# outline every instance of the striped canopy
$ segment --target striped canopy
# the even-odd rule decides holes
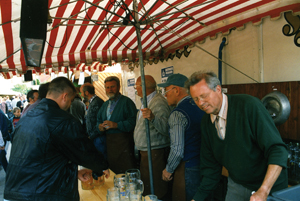
[[[263,18],[268,17],[275,19],[281,16],[282,12],[291,11],[295,13],[300,12],[300,0],[168,0],[48,0],[49,14],[49,20],[53,22],[47,25],[47,36],[41,66],[35,69],[26,66],[19,36],[20,24],[21,0],[0,0],[0,70],[6,79],[14,75],[23,74],[29,69],[39,72],[78,70],[102,71],[108,65],[121,62],[129,64],[138,65],[139,55],[136,28],[141,34],[142,54],[144,61],[150,63],[169,59],[179,50],[193,46],[196,42],[202,42],[208,37],[215,37],[217,33],[229,34],[231,29],[243,27],[245,23],[259,24]]]

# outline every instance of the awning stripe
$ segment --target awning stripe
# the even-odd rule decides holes
[[[9,68],[11,69],[15,69],[14,60],[14,55],[11,54],[13,54],[15,50],[14,51],[13,41],[14,43],[13,37],[11,23],[7,23],[3,25],[2,26],[4,37],[6,48],[6,57],[10,57],[5,61],[9,64]],[[2,1],[0,2],[1,14],[1,23],[3,23],[11,21],[12,9],[11,4],[12,6],[12,4],[11,0],[6,0],[8,1]]]
[[[45,57],[47,65],[52,63],[52,58],[51,56],[53,52],[53,50],[56,45],[56,41],[58,34],[59,29],[61,29],[61,27],[58,27],[54,29],[50,32],[49,43],[49,45],[47,45],[47,49]],[[63,17],[63,15],[66,10],[68,6],[66,5],[58,8],[56,15],[56,17]],[[52,27],[54,27],[60,23],[61,21],[61,19],[54,19],[53,22]],[[67,0],[62,0],[60,4],[64,4],[70,2]],[[48,37],[49,33],[48,35],[47,33],[47,39]]]

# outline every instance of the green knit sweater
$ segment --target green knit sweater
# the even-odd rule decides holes
[[[211,122],[210,115],[203,116],[201,125],[202,129],[201,160],[201,173],[203,176],[202,182],[194,198],[197,201],[202,201],[215,189],[220,179],[222,167],[223,166],[227,169],[232,180],[237,183],[242,185],[247,188],[254,191],[258,190],[261,185],[267,170],[268,164],[275,164],[283,167],[282,172],[272,188],[271,192],[273,192],[287,187],[287,159],[288,153],[285,145],[282,140],[280,135],[269,114],[260,100],[249,95],[228,95],[228,109],[226,130],[225,139],[221,140],[218,136],[216,130],[215,125]]]
[[[110,119],[110,121],[116,122],[118,124],[118,128],[116,129],[110,129],[104,132],[100,131],[101,136],[102,135],[107,134],[111,134],[125,132],[133,132],[134,129],[136,124],[136,118],[137,110],[134,102],[129,98],[123,95],[121,95],[120,99],[115,107]],[[97,115],[97,126],[107,119],[107,115],[106,111],[109,104],[109,100],[105,101],[107,102],[104,102],[99,111]]]

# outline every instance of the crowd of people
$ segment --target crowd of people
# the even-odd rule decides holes
[[[78,179],[85,182],[88,178],[87,169],[78,170],[78,165],[83,166],[93,171],[95,177],[104,175],[109,178],[110,170],[117,174],[122,173],[129,169],[139,168],[144,186],[144,196],[153,193],[161,200],[171,201],[202,201],[210,199],[220,180],[223,166],[227,169],[229,174],[226,201],[266,201],[270,193],[287,187],[287,149],[272,119],[260,100],[249,95],[224,95],[218,77],[213,72],[196,72],[189,77],[181,74],[174,74],[168,77],[167,82],[158,84],[151,75],[144,75],[146,100],[143,101],[142,78],[138,76],[134,88],[142,103],[146,101],[147,107],[136,108],[134,101],[120,93],[120,79],[115,76],[108,76],[103,82],[108,100],[104,101],[96,95],[94,85],[86,82],[77,90],[71,81],[63,77],[54,78],[50,83],[40,85],[39,91],[33,90],[27,93],[28,104],[23,111],[13,108],[9,109],[13,114],[10,121],[4,120],[8,115],[6,111],[1,112],[0,161],[6,172],[6,182],[4,196],[5,200],[68,200],[72,201],[79,200]],[[11,141],[12,147],[8,165],[2,156],[6,141]],[[148,144],[151,145],[153,184],[154,189],[151,190],[148,155]],[[145,120],[149,122],[150,143],[146,135]],[[164,94],[158,91],[157,86],[164,88]]]

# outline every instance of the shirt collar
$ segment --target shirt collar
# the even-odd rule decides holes
[[[147,96],[147,106],[156,94],[158,92],[155,91],[151,93]],[[141,102],[143,103],[143,98],[140,98]],[[142,105],[143,105],[144,104],[142,104]]]
[[[92,101],[96,96],[96,93],[89,101],[90,104]]]
[[[222,95],[223,99],[222,101],[222,105],[220,110],[218,114],[219,115],[210,114],[211,120],[213,124],[214,122],[215,121],[217,116],[218,116],[223,119],[225,120],[227,119],[228,103],[228,99],[227,94],[226,96],[223,92]]]

